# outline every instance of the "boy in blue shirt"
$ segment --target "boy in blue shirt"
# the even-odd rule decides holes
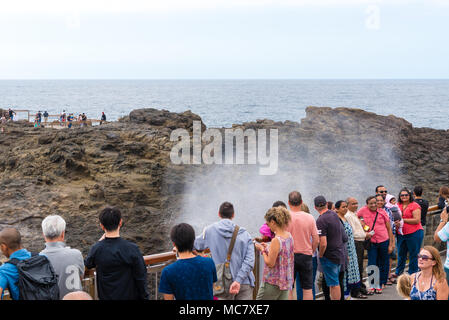
[[[174,263],[164,268],[161,275],[159,290],[163,295],[165,300],[172,300],[176,297],[176,300],[213,300],[213,283],[217,281],[217,277],[215,265],[213,259],[194,255],[192,251],[195,238],[195,234],[194,229],[188,224],[182,223],[173,227],[171,231],[170,237],[178,253],[178,260]]]
[[[5,228],[0,233],[0,248],[2,252],[7,258],[11,259],[15,258],[19,260],[24,260],[31,257],[31,253],[25,249],[22,248],[21,241],[21,236],[19,232],[16,228]],[[4,289],[9,289],[12,300],[19,300],[19,288],[16,286],[19,278],[17,267],[9,263],[5,263],[0,266],[0,295],[3,300]]]

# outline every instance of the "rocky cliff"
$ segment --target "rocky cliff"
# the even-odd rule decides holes
[[[258,216],[253,230],[257,230],[267,204],[272,202],[292,188],[301,190],[306,200],[321,192],[334,201],[349,195],[358,195],[361,205],[377,184],[384,184],[396,195],[401,186],[423,185],[427,197],[433,202],[440,185],[449,184],[449,131],[414,127],[405,120],[391,116],[386,117],[356,109],[308,107],[306,117],[299,122],[262,120],[233,126],[244,129],[279,129],[279,162],[277,175],[262,177],[255,176],[254,166],[237,165],[226,168],[222,165],[176,165],[171,163],[169,154],[175,142],[170,141],[170,133],[176,128],[185,128],[192,134],[193,121],[201,121],[199,116],[188,111],[180,114],[152,109],[135,110],[117,122],[94,127],[66,129],[35,128],[24,122],[8,123],[0,139],[0,227],[17,226],[23,235],[24,246],[32,250],[42,250],[43,242],[40,224],[43,218],[50,214],[59,214],[67,220],[67,244],[86,252],[102,234],[98,221],[99,210],[106,205],[118,206],[122,211],[125,223],[122,232],[123,237],[138,243],[144,254],[158,253],[170,248],[169,233],[170,226],[179,219],[196,224],[183,215],[187,211],[204,223],[210,221],[201,215],[206,211],[212,222],[222,199],[240,203],[232,199],[235,192],[247,199],[237,210],[253,211],[248,217]],[[222,192],[218,198],[210,198],[210,191]],[[259,187],[254,189],[250,181],[254,181]],[[262,207],[255,210],[253,201]],[[202,132],[207,128],[201,122]],[[226,190],[219,189],[224,185],[228,186]]]

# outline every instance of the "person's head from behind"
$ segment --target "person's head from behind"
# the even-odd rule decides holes
[[[301,206],[302,202],[302,198],[301,194],[297,191],[293,191],[289,193],[288,199],[288,203],[291,208],[298,208]]]
[[[332,201],[328,201],[327,204],[328,211],[329,210],[335,211],[336,209],[334,203]]]
[[[423,190],[422,186],[415,186],[413,190],[413,195],[416,197],[422,197]]]
[[[409,274],[405,273],[404,273],[400,275],[397,280],[397,288],[396,288],[399,295],[407,299],[411,298],[410,297],[410,293],[412,288],[412,283]]]
[[[445,186],[441,186],[439,192],[439,196],[441,196],[446,199],[448,199],[449,197],[449,187]]]
[[[101,228],[106,232],[112,232],[117,230],[122,226],[123,222],[121,217],[121,213],[119,209],[115,207],[107,207],[103,209],[102,209],[99,215],[99,219]]]
[[[178,252],[192,252],[194,244],[195,238],[195,232],[192,226],[186,223],[181,223],[174,226],[171,230],[170,234],[170,238],[176,248]]]
[[[440,280],[446,277],[446,276],[439,252],[435,247],[431,246],[424,246],[420,251],[418,255],[418,266],[421,271],[425,270],[432,269],[432,273],[438,281]]]
[[[93,300],[91,296],[86,292],[82,291],[74,291],[76,292],[71,292],[67,294],[63,297],[63,300]]]
[[[64,241],[65,236],[66,222],[61,216],[57,215],[50,215],[43,220],[41,225],[44,237],[46,242],[51,242]]]
[[[270,208],[265,215],[265,220],[271,231],[276,232],[274,231],[284,230],[286,229],[291,219],[290,213],[287,209],[280,206],[278,207]]]
[[[276,207],[280,206],[283,207],[287,209],[287,205],[282,201],[279,200],[279,201],[274,202],[272,206],[272,207]]]
[[[225,202],[221,204],[219,210],[219,217],[222,219],[233,219],[234,217],[234,208],[231,202]]]
[[[317,212],[321,213],[328,210],[328,203],[324,197],[324,196],[321,196],[321,195],[314,198],[314,206]]]
[[[20,232],[15,228],[5,228],[0,231],[0,248],[2,253],[9,259],[10,255],[18,250],[22,249],[21,238]]]

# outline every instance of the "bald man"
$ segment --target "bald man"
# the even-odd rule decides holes
[[[91,296],[87,293],[83,291],[74,291],[76,292],[71,292],[67,294],[63,297],[63,300],[93,300]]]
[[[0,233],[0,248],[3,255],[10,259],[24,260],[31,257],[31,253],[25,249],[22,248],[21,240],[21,236],[19,232],[16,228],[4,228]],[[17,267],[10,263],[4,263],[0,268],[0,295],[3,300],[4,289],[8,289],[13,300],[19,300],[19,289],[16,284],[19,278]]]

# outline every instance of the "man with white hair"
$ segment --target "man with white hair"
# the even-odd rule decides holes
[[[66,223],[64,219],[58,215],[49,215],[42,222],[42,229],[46,244],[46,248],[40,253],[47,257],[51,263],[58,277],[58,285],[61,299],[68,293],[82,290],[81,280],[84,273],[84,261],[81,252],[76,249],[72,249],[64,244]]]

